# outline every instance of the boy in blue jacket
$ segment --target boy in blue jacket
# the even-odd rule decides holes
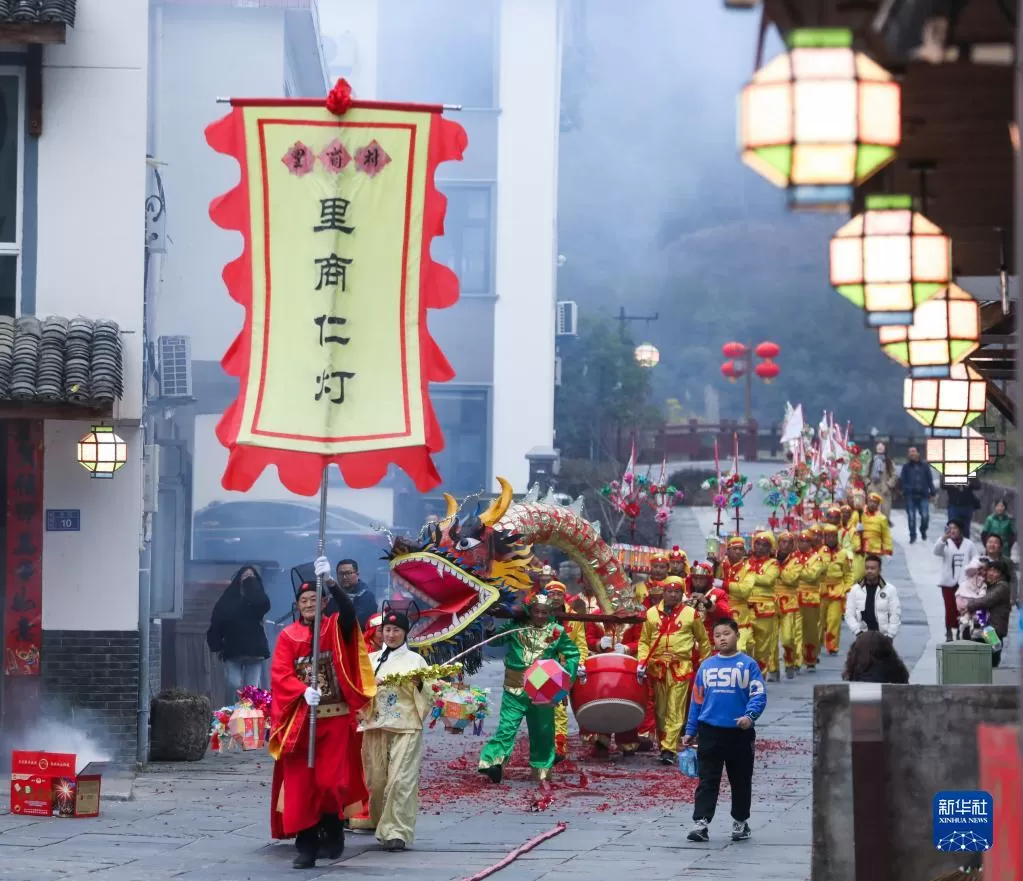
[[[713,642],[717,652],[702,663],[696,674],[692,702],[682,743],[684,747],[697,746],[699,781],[695,795],[694,826],[687,836],[690,841],[709,841],[708,828],[716,809],[723,768],[727,772],[732,794],[732,841],[743,841],[752,837],[748,822],[751,806],[755,743],[754,723],[764,712],[767,702],[765,683],[756,659],[737,651],[739,625],[733,618],[718,620],[713,629]]]

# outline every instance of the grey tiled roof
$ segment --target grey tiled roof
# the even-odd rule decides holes
[[[0,315],[0,400],[56,403],[65,402],[92,407],[108,406],[123,396],[123,352],[119,326],[111,321],[76,318],[22,316],[16,319]]]
[[[63,24],[69,27],[74,27],[76,8],[76,0],[0,0],[0,24]]]

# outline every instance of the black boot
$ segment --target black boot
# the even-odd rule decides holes
[[[293,868],[300,869],[307,869],[314,868],[318,855],[320,826],[316,825],[299,833],[296,838],[296,848],[298,852],[293,862]]]
[[[488,768],[480,768],[479,772],[487,776],[493,784],[497,784],[501,783],[503,772],[503,765],[495,765]]]
[[[321,839],[319,843],[318,859],[337,860],[343,855],[345,842],[343,822],[339,816],[330,814],[323,814],[320,824]]]

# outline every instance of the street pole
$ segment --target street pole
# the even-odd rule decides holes
[[[320,634],[322,621],[322,602],[324,586],[324,577],[317,573],[316,584],[316,602],[312,640],[310,686],[318,687],[319,681]],[[325,538],[327,505],[328,468],[324,468],[321,480],[318,545],[317,558],[323,557],[325,552]],[[308,753],[308,768],[313,769],[315,762],[315,739],[317,715],[317,706],[309,706]]]
[[[1023,158],[1018,148],[1014,157],[1015,196],[1014,255],[1013,268],[1018,276],[1023,255]],[[1015,63],[1016,72],[1015,119],[1018,133],[1023,127],[1023,43],[1023,18],[1017,22],[1017,39]],[[1016,456],[1016,523],[1023,515],[1023,451],[1017,433]],[[1023,387],[1019,381],[1019,369],[1017,365],[1017,380],[1015,384],[1015,410],[1017,414],[1023,412]],[[1017,363],[1019,341],[1023,332],[1020,304],[1018,298],[1015,304],[1016,326]],[[1023,709],[1023,677],[1021,677],[1019,706]],[[1023,724],[1021,724],[1019,750],[1023,756]],[[1017,833],[1023,839],[1023,820]],[[1023,780],[1016,780],[1015,785],[1023,788]],[[1023,723],[1023,710],[1019,720]]]
[[[659,318],[659,312],[655,312],[652,316],[631,316],[627,314],[624,306],[620,306],[618,315],[614,318],[619,324],[619,329],[620,339],[623,344],[628,342],[628,338],[626,332],[626,322],[641,321],[649,323],[656,322]],[[620,420],[616,420],[617,429],[616,436],[616,447],[615,452],[616,458],[620,458],[622,449],[622,426]]]
[[[752,391],[753,355],[752,342],[744,355],[745,363],[746,390],[745,419],[748,426],[752,421]]]

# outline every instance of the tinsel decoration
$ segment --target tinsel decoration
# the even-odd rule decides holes
[[[415,680],[429,681],[440,680],[461,674],[464,666],[460,663],[452,663],[448,664],[436,664],[408,672],[389,674],[378,681],[380,686],[397,687],[411,683]]]

